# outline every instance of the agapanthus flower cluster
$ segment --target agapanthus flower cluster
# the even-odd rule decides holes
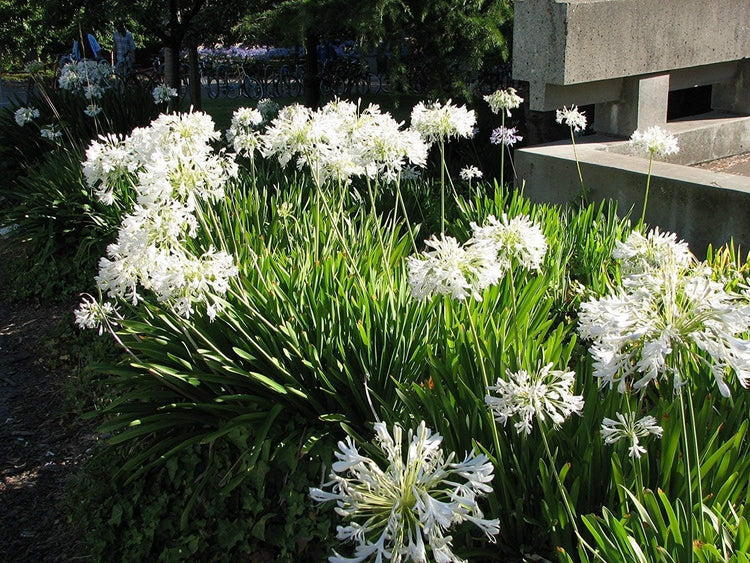
[[[475,178],[481,178],[483,175],[482,171],[475,166],[468,166],[460,170],[460,178],[466,181],[469,181]]]
[[[92,298],[88,298],[83,301],[74,313],[75,323],[83,329],[98,329],[100,335],[102,334],[105,326],[115,322],[115,308],[111,303],[107,302],[100,303]]]
[[[16,123],[20,126],[24,126],[26,124],[31,122],[35,119],[39,117],[40,113],[38,109],[31,107],[20,107],[15,111],[14,115]]]
[[[473,136],[476,122],[476,116],[474,110],[469,110],[464,106],[453,105],[449,99],[444,105],[437,101],[426,104],[419,102],[413,109],[411,115],[411,127],[418,132],[427,143],[449,140],[453,138],[469,138]]]
[[[40,134],[42,138],[53,141],[57,141],[62,135],[62,131],[59,125],[53,124],[48,126],[40,128]]]
[[[510,147],[523,140],[523,136],[519,135],[516,127],[509,128],[502,126],[493,130],[490,137],[490,143],[497,145],[502,145]]]
[[[722,395],[729,396],[731,391],[725,380],[728,374],[734,373],[741,386],[750,386],[750,341],[746,336],[750,328],[750,307],[746,296],[728,291],[719,283],[711,279],[709,271],[694,262],[685,244],[670,234],[651,232],[646,238],[636,232],[614,252],[623,262],[623,285],[610,294],[582,303],[579,318],[579,334],[593,342],[590,351],[594,359],[594,375],[600,378],[602,386],[617,386],[618,391],[625,392],[630,384],[638,391],[653,381],[671,378],[675,390],[685,383],[691,372],[686,367],[694,360],[700,365],[708,366]]]
[[[514,425],[518,433],[531,434],[534,420],[545,422],[549,419],[553,425],[558,426],[572,414],[580,414],[584,405],[583,397],[572,393],[576,373],[550,369],[554,365],[550,363],[539,370],[531,373],[524,370],[513,372],[507,371],[506,380],[498,378],[495,385],[487,387],[489,393],[485,398],[485,402],[491,409],[496,420],[503,424],[515,417],[519,418]]]
[[[437,295],[447,295],[455,299],[462,300],[470,296],[481,301],[483,290],[501,279],[514,263],[528,270],[539,270],[547,248],[546,240],[540,228],[525,216],[509,218],[504,213],[500,221],[490,215],[485,225],[470,224],[475,234],[462,246],[455,238],[443,235],[439,238],[433,236],[424,243],[432,249],[407,258],[410,286],[414,297],[421,300]]]
[[[661,127],[656,126],[652,126],[643,131],[636,130],[632,135],[630,141],[630,146],[639,152],[648,156],[657,157],[668,156],[679,152],[679,148],[677,138]]]
[[[492,215],[488,216],[486,223],[482,227],[472,222],[473,236],[473,245],[491,248],[497,260],[506,271],[513,262],[525,269],[538,271],[546,254],[548,246],[544,235],[540,227],[527,216],[508,217],[504,212],[499,220]]]
[[[111,204],[125,183],[135,191],[136,205],[123,219],[116,242],[107,247],[107,256],[100,259],[97,286],[111,298],[127,299],[136,305],[143,298],[142,291],[152,291],[159,301],[170,303],[178,313],[186,317],[190,315],[196,302],[205,302],[208,316],[216,315],[216,301],[210,296],[225,293],[229,279],[237,273],[232,257],[211,247],[199,256],[187,249],[186,238],[195,236],[198,229],[197,208],[202,201],[212,202],[224,196],[224,184],[237,173],[236,164],[227,155],[214,153],[210,143],[219,136],[210,117],[201,113],[160,115],[149,127],[136,129],[126,138],[110,135],[93,142],[87,151],[87,159],[84,163],[84,176],[103,203]]]
[[[523,101],[522,97],[518,96],[515,89],[511,87],[503,90],[498,90],[491,94],[484,96],[484,100],[488,103],[492,112],[498,114],[504,110],[507,112],[507,116],[511,117],[511,109],[519,108]]]
[[[176,89],[168,86],[165,84],[159,84],[153,88],[152,92],[152,96],[156,104],[166,104],[170,102],[172,98],[178,97],[178,93]]]
[[[90,117],[95,117],[100,113],[102,112],[102,108],[96,104],[94,103],[90,103],[92,104],[87,105],[85,109],[83,110],[86,115]]]
[[[564,124],[569,127],[576,133],[585,129],[587,124],[587,119],[584,112],[580,111],[574,104],[571,108],[564,107],[561,109],[556,110],[556,122],[560,124]]]
[[[605,444],[611,445],[623,439],[630,441],[629,453],[630,457],[640,458],[642,454],[646,454],[646,449],[641,445],[639,439],[651,435],[661,438],[663,430],[654,417],[649,415],[638,419],[634,413],[630,412],[624,413],[616,413],[617,421],[609,418],[604,418],[601,428],[601,434]]]
[[[74,92],[82,92],[93,87],[101,89],[105,89],[109,86],[109,82],[112,75],[112,67],[107,63],[87,60],[76,62],[72,62],[65,64],[61,70],[61,74],[58,82],[61,89],[68,90]],[[87,98],[90,99],[100,90],[89,90]]]
[[[453,525],[469,522],[480,528],[492,542],[499,531],[499,521],[485,518],[478,504],[479,498],[492,492],[493,466],[485,455],[469,453],[463,461],[454,461],[456,454],[450,453],[446,458],[441,448],[442,436],[431,432],[422,421],[416,431],[409,430],[406,445],[401,427],[395,424],[392,437],[384,423],[375,423],[377,444],[388,464],[383,468],[373,459],[361,454],[350,436],[339,443],[329,482],[323,488],[310,488],[310,496],[317,502],[335,501],[337,513],[345,519],[346,526],[337,526],[337,538],[355,544],[354,557],[345,557],[336,553],[329,561],[340,563],[383,560],[425,562],[429,554],[436,562],[463,562],[452,550],[452,537],[446,534]]]
[[[257,109],[244,107],[235,111],[232,117],[230,127],[226,132],[227,141],[233,144],[235,152],[249,158],[253,158],[256,150],[261,147],[261,141],[259,129],[264,122],[264,118],[262,112]]]
[[[423,300],[436,295],[447,295],[452,298],[462,300],[470,296],[478,300],[482,300],[482,292],[485,288],[498,282],[505,272],[496,259],[496,254],[492,248],[468,244],[463,246],[453,237],[443,235],[440,239],[434,235],[424,243],[433,250],[425,250],[420,255],[406,257],[412,294],[416,299]]]
[[[635,231],[630,234],[625,242],[616,241],[612,257],[619,261],[623,278],[627,282],[644,278],[652,278],[655,273],[659,279],[666,272],[677,274],[684,271],[696,262],[686,242],[677,240],[676,233],[662,233],[657,226],[644,236],[641,232]]]
[[[401,125],[388,114],[383,114],[377,105],[371,105],[361,112],[354,103],[343,101],[333,101],[314,113],[301,105],[285,106],[268,126],[261,138],[263,154],[268,157],[276,156],[282,166],[296,158],[297,168],[309,167],[315,178],[321,182],[330,179],[345,181],[355,176],[378,177],[390,181],[394,180],[409,163],[418,166],[425,166],[428,147],[414,130],[401,130]]]

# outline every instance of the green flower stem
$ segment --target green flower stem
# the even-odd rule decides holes
[[[402,210],[414,251],[417,253],[419,252],[416,243],[413,230],[411,226],[410,222],[403,198],[400,188],[400,173],[396,182],[396,193],[397,205],[399,201],[400,202]],[[395,224],[395,218],[397,214],[394,210],[394,226]]]
[[[582,197],[584,204],[588,198],[588,192],[585,187],[580,166],[580,162],[577,155],[577,151],[574,132],[571,125],[570,130],[571,138],[575,161],[576,162],[577,170],[581,187],[581,191]]]
[[[696,421],[693,402],[692,399],[692,394],[687,390],[687,399],[688,411],[690,419],[690,426],[693,445],[693,449],[695,456],[695,465],[697,481],[699,501],[699,522],[701,535],[705,536],[705,527],[703,509],[703,498],[704,500],[702,485],[701,464],[696,429]]]
[[[512,261],[508,271],[508,276],[510,281],[511,295],[511,307],[513,314],[514,341],[517,365],[517,369],[521,369],[522,360],[520,352],[520,338],[518,326],[519,318],[517,310],[517,302],[513,266]]]
[[[653,159],[653,151],[650,155],[646,186],[644,199],[641,218],[640,217],[639,227],[642,227],[645,223],[645,217],[649,194],[650,184],[652,172]]]
[[[690,563],[694,562],[694,556],[692,544],[695,539],[695,532],[693,520],[693,514],[694,510],[692,484],[692,478],[690,454],[684,395],[681,389],[679,392],[681,411],[682,432],[683,444],[683,462],[685,466],[686,484],[688,506],[687,515],[689,530],[689,549],[690,555],[689,559]]]
[[[391,292],[395,291],[392,273],[388,263],[387,256],[390,256],[390,250],[387,254],[386,250],[381,227],[377,214],[375,199],[375,193],[373,190],[369,176],[367,179],[367,185],[371,203],[371,209],[372,217],[377,232],[379,244],[381,248],[384,273],[387,275]]]
[[[483,388],[484,393],[489,393],[488,388],[490,387],[490,383],[485,364],[484,356],[473,316],[467,300],[464,300],[469,324],[476,347],[480,370],[482,374],[484,387]],[[495,450],[495,459],[496,465],[500,452],[500,446],[496,423],[492,414],[491,410],[483,406],[484,410],[489,416]]]
[[[441,163],[440,170],[441,199],[441,234],[444,235],[445,233],[445,172],[445,154],[444,141],[441,139],[439,142],[439,147]]]
[[[500,181],[500,185],[503,190],[505,189],[504,180],[504,151],[502,146],[501,149],[501,160]],[[505,117],[505,111],[501,109],[500,115],[501,113],[501,129],[505,130],[504,129]]]
[[[581,535],[574,516],[566,490],[560,478],[555,465],[554,459],[551,452],[546,434],[546,427],[542,419],[537,415],[537,421],[545,450],[550,464],[550,469],[554,476],[560,492],[566,512],[571,523],[576,537],[580,543],[594,555],[598,560],[605,561],[592,546],[589,545]]]

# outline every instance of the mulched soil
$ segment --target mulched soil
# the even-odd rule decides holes
[[[91,427],[65,409],[64,388],[67,379],[73,377],[73,366],[59,362],[65,350],[55,350],[48,339],[49,333],[75,305],[22,302],[11,300],[7,267],[11,251],[0,237],[0,561],[17,562],[37,562],[83,560],[78,534],[68,522],[63,502],[66,484],[85,462],[96,440]]]

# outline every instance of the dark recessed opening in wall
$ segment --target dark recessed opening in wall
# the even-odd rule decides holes
[[[711,101],[712,85],[707,85],[678,90],[670,91],[668,96],[667,117],[667,121],[700,114],[705,113],[711,110]]]

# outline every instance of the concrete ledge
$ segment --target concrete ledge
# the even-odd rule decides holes
[[[650,192],[646,218],[647,223],[676,233],[688,242],[696,255],[703,256],[708,244],[721,245],[731,240],[747,249],[750,245],[750,178],[672,163],[655,161],[653,165]],[[632,208],[632,216],[636,222],[641,215],[648,170],[648,159],[629,155],[628,142],[604,137],[593,136],[582,138],[576,147],[584,183],[589,190],[591,200],[597,202],[609,199],[617,200],[621,216]],[[515,154],[515,165],[520,181],[525,181],[525,192],[532,200],[560,204],[570,203],[580,192],[580,184],[572,145],[569,141],[518,150]],[[681,146],[687,142],[687,135],[700,135],[700,128],[694,131],[687,122],[667,125],[678,138]],[[721,138],[720,125],[715,125],[712,137]]]
[[[678,137],[680,150],[677,154],[666,158],[665,161],[673,164],[692,165],[744,153],[750,151],[750,117],[733,115],[725,112],[712,111],[701,115],[669,122],[667,127],[672,134]],[[609,143],[602,150],[627,155],[634,155],[627,143]]]

